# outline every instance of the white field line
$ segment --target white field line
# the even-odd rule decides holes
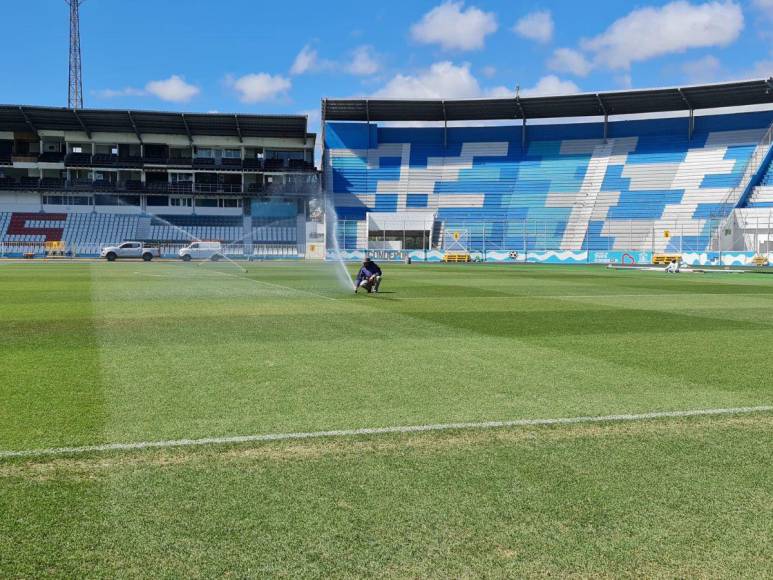
[[[773,406],[761,406],[654,412],[635,414],[625,414],[598,416],[584,416],[564,418],[526,419],[499,421],[447,423],[404,426],[306,432],[298,432],[252,435],[136,442],[132,443],[113,443],[87,446],[50,448],[10,451],[0,451],[0,459],[82,454],[86,453],[112,451],[127,451],[153,449],[247,443],[359,436],[364,435],[399,434],[446,431],[451,430],[479,430],[531,426],[569,425],[585,423],[623,422],[670,418],[747,414],[773,411]]]

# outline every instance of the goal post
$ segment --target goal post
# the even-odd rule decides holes
[[[465,253],[469,254],[470,238],[470,233],[468,229],[452,228],[444,230],[443,245],[443,249],[447,252],[463,254]]]

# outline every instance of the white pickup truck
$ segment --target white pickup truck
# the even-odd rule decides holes
[[[145,261],[151,261],[153,258],[160,257],[160,251],[158,247],[153,247],[147,246],[141,242],[133,241],[125,241],[118,245],[114,246],[107,246],[102,249],[100,256],[108,261],[115,261],[116,259],[131,258],[140,258]]]

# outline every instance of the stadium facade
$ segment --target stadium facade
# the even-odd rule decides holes
[[[589,261],[650,260],[654,254],[689,255],[694,262],[709,263],[717,258],[710,254],[733,250],[755,254],[773,251],[770,214],[773,207],[773,181],[771,139],[773,135],[773,79],[717,85],[551,97],[444,101],[404,101],[348,99],[323,101],[324,181],[338,213],[337,233],[340,245],[353,257],[364,250],[411,251],[414,258],[442,259],[450,250],[484,260]],[[737,112],[754,105],[757,112]],[[695,114],[711,108],[710,114]]]
[[[172,255],[177,247],[196,239],[220,241],[231,245],[231,253],[295,256],[307,253],[308,199],[320,186],[314,163],[315,134],[308,132],[306,116],[235,115],[103,110],[78,110],[21,106],[0,106],[0,251],[6,255],[41,251],[45,242],[63,241],[69,253],[88,255],[98,253],[101,246],[131,239],[159,243]]]

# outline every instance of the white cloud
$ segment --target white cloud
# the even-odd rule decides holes
[[[522,89],[519,94],[524,97],[551,96],[573,94],[580,92],[579,88],[574,82],[566,80],[562,80],[555,75],[548,75],[541,78],[534,87]]]
[[[491,65],[483,66],[482,73],[486,78],[493,78],[497,73],[497,68]]]
[[[592,70],[592,65],[582,53],[576,50],[568,48],[557,48],[548,62],[548,67],[552,70],[559,72],[571,73],[577,76],[585,76]]]
[[[177,75],[173,75],[167,79],[148,82],[145,87],[146,92],[164,101],[177,102],[186,102],[200,93],[199,87],[185,82],[183,77]]]
[[[449,50],[456,49],[465,51],[483,49],[486,36],[495,32],[498,27],[495,14],[484,12],[476,7],[472,6],[464,10],[464,1],[448,1],[427,12],[419,22],[415,23],[411,28],[411,34],[414,40],[426,44],[438,44],[444,49]]]
[[[290,80],[280,75],[273,75],[266,73],[252,73],[235,79],[231,77],[226,77],[226,84],[233,87],[239,95],[239,99],[244,103],[254,103],[273,100],[287,93],[292,85]]]
[[[122,89],[105,89],[94,91],[93,94],[99,98],[107,99],[124,97],[135,96],[147,96],[146,91],[133,87],[126,87]]]
[[[290,70],[290,74],[295,75],[300,75],[311,71],[317,67],[318,63],[318,52],[309,45],[308,44],[303,47],[294,60]]]
[[[345,67],[346,72],[359,76],[366,76],[374,74],[380,70],[380,63],[371,46],[364,45],[358,47],[353,51],[351,61]]]
[[[554,31],[554,22],[550,11],[544,10],[530,13],[519,19],[513,27],[512,31],[521,36],[541,43],[547,43],[551,41]]]
[[[692,4],[684,0],[679,0],[660,7],[648,7],[637,9],[616,21],[601,35],[581,41],[582,48],[594,54],[594,63],[613,69],[628,69],[632,63],[668,54],[682,52],[691,48],[726,46],[737,39],[744,25],[744,17],[740,6],[732,0],[714,1],[698,4]]]
[[[513,91],[501,86],[485,89],[481,87],[478,81],[470,71],[470,65],[466,63],[458,65],[448,61],[435,63],[428,69],[421,71],[415,75],[407,75],[399,74],[394,77],[381,89],[375,93],[373,97],[388,98],[418,99],[459,98],[471,98],[485,96],[498,96],[513,95]]]
[[[509,88],[505,86],[496,86],[491,88],[485,89],[481,96],[485,97],[494,98],[514,98],[516,93],[515,89]]]
[[[354,49],[349,56],[346,63],[320,58],[318,51],[307,43],[297,55],[290,69],[290,75],[298,75],[323,72],[340,71],[359,76],[366,76],[374,74],[379,71],[381,66],[378,57],[371,46],[363,45]]]
[[[701,83],[714,82],[721,79],[722,75],[722,66],[719,60],[715,57],[711,55],[707,55],[701,58],[687,62],[682,65],[682,71],[690,83]]]
[[[376,92],[373,96],[395,98],[458,98],[479,96],[481,91],[480,86],[476,78],[471,74],[469,64],[458,66],[448,61],[433,63],[429,69],[422,71],[416,75],[407,75],[399,74],[394,77],[380,90]]]
[[[97,91],[94,94],[100,98],[141,97],[154,96],[164,101],[177,102],[186,102],[190,100],[201,92],[199,87],[185,82],[183,77],[177,75],[173,75],[167,79],[151,81],[146,84],[144,89],[128,86],[122,89],[105,89]]]

